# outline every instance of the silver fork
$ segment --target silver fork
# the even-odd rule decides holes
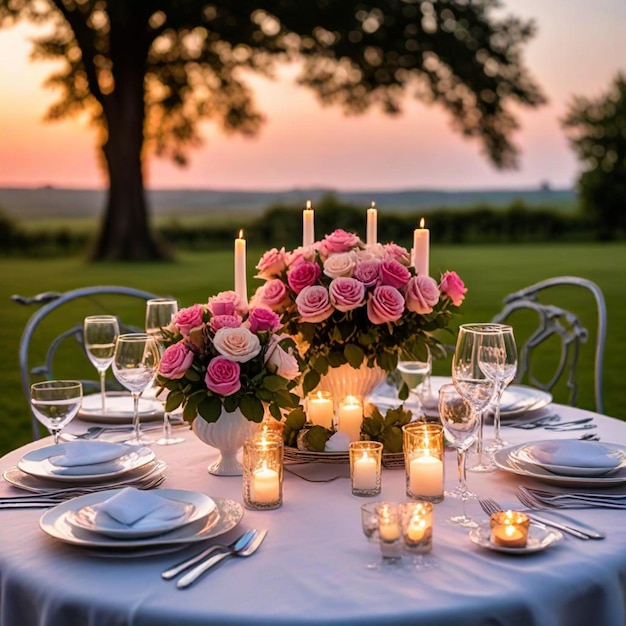
[[[602,539],[605,535],[599,536],[599,533],[592,533],[583,529],[574,528],[570,526],[556,522],[552,520],[532,514],[531,521],[542,527],[549,526],[570,534],[580,539]],[[503,507],[495,501],[489,498],[480,498],[479,503],[482,509],[489,515],[503,510]]]

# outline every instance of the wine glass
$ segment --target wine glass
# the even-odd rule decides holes
[[[493,324],[465,324],[460,326],[454,354],[452,360],[452,374],[453,382],[458,391],[472,406],[479,417],[479,424],[476,445],[477,463],[468,468],[472,471],[485,472],[496,470],[490,457],[485,458],[483,447],[484,413],[492,400],[496,385],[495,379],[487,375],[480,366],[480,349],[485,337],[491,338],[499,335]]]
[[[450,521],[465,527],[477,527],[477,523],[467,515],[465,505],[467,500],[477,497],[472,493],[468,491],[466,477],[466,453],[476,439],[480,419],[478,414],[471,405],[458,391],[454,384],[442,385],[439,391],[439,413],[446,437],[457,450],[457,463],[458,485],[454,490],[446,490],[444,495],[460,499],[462,503],[462,514],[450,517]]]
[[[117,317],[109,315],[96,315],[85,317],[83,327],[83,334],[84,346],[88,357],[99,373],[101,397],[101,413],[106,414],[106,401],[105,384],[106,372],[113,360],[116,339],[119,334],[119,326]]]
[[[161,354],[164,348],[163,343],[166,336],[164,331],[172,322],[178,311],[178,304],[177,300],[170,298],[156,298],[147,300],[146,307],[146,317],[145,324],[146,332],[154,337]],[[170,445],[183,442],[184,438],[172,436],[169,414],[165,409],[165,401],[163,401],[163,437],[155,441],[159,445]]]
[[[517,371],[517,348],[512,327],[504,324],[494,324],[493,327],[497,330],[497,334],[484,336],[479,356],[480,366],[488,377],[495,379],[496,387],[492,403],[494,414],[494,440],[486,450],[493,452],[503,448],[507,443],[501,437],[501,429],[500,408],[502,395],[505,389],[513,380]]]
[[[413,413],[423,416],[423,411],[420,384],[421,386],[430,376],[432,364],[430,351],[427,348],[425,359],[419,359],[417,355],[411,353],[403,352],[398,363],[397,368],[402,380],[407,386],[409,390],[409,402],[407,402],[407,408],[411,409]]]
[[[35,416],[49,431],[53,435],[55,445],[59,443],[59,436],[62,430],[77,414],[81,406],[83,389],[80,381],[70,380],[52,380],[32,384],[30,390],[30,403]]]
[[[119,335],[116,342],[112,369],[117,380],[130,391],[133,398],[133,419],[134,433],[128,443],[139,444],[151,443],[152,439],[143,435],[140,428],[139,409],[139,398],[144,390],[151,385],[156,375],[159,363],[159,351],[154,337],[146,333],[130,333]]]

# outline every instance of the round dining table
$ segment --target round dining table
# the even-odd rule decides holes
[[[624,626],[626,622],[626,514],[619,509],[589,508],[563,511],[570,517],[607,534],[604,540],[583,540],[569,536],[541,551],[525,554],[501,553],[473,544],[466,529],[447,520],[460,510],[460,500],[448,497],[435,505],[432,553],[419,560],[409,556],[394,565],[383,564],[378,544],[368,542],[362,531],[360,506],[373,499],[399,502],[407,500],[404,468],[383,468],[381,495],[371,499],[351,495],[348,463],[286,464],[282,507],[270,511],[246,510],[238,526],[217,539],[230,542],[248,528],[268,529],[266,539],[253,557],[229,559],[188,589],[178,589],[174,581],[163,580],[160,572],[199,550],[198,543],[173,552],[115,554],[69,545],[45,534],[38,525],[44,509],[0,509],[0,626],[310,626],[323,624],[365,626]],[[219,452],[198,440],[192,431],[184,431],[184,443],[154,447],[157,457],[167,463],[163,488],[187,489],[242,503],[242,476],[215,476],[206,471]],[[594,430],[560,432],[502,427],[503,436],[512,444],[552,438],[572,438],[593,431],[605,442],[626,443],[626,422],[574,408],[553,404],[548,409],[561,415],[561,422],[591,416]],[[501,470],[489,473],[468,472],[468,487],[478,495],[495,499],[506,508],[522,509],[514,494],[520,484],[542,486],[539,482]],[[0,472],[14,465],[26,452],[52,443],[48,437],[12,451],[0,459]],[[445,487],[455,487],[457,478],[455,450],[445,451]],[[467,511],[479,522],[489,521],[476,501],[469,501]],[[0,480],[0,496],[18,495],[19,490]],[[76,432],[88,426],[77,421],[70,426]],[[560,519],[561,510],[545,514]],[[491,427],[485,427],[485,437],[491,436]]]

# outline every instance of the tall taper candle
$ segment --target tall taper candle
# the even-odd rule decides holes
[[[313,244],[315,240],[314,229],[314,210],[313,212],[311,201],[307,199],[306,207],[303,211],[303,246],[309,246]]]
[[[371,202],[371,207],[367,211],[367,220],[366,243],[369,247],[377,244],[377,211],[375,207],[375,202]]]
[[[421,276],[429,276],[429,230],[424,227],[425,219],[421,218],[419,228],[414,230],[413,261],[413,265],[417,273]]]
[[[243,303],[247,304],[247,288],[246,265],[246,242],[243,236],[243,230],[240,230],[239,237],[235,239],[235,246],[234,250],[235,256],[234,280],[235,284],[235,291],[239,296]]]

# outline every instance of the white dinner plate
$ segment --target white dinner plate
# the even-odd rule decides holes
[[[97,549],[112,549],[117,551],[126,550],[130,551],[158,546],[164,546],[183,545],[207,540],[225,533],[237,526],[243,517],[243,506],[236,501],[214,497],[213,500],[216,506],[215,511],[207,517],[159,536],[136,539],[118,539],[99,535],[73,525],[68,518],[68,513],[76,508],[75,499],[65,502],[45,512],[39,520],[40,527],[44,533],[62,542],[78,546]],[[89,494],[86,498],[98,494]]]
[[[24,472],[40,478],[62,482],[68,482],[81,483],[121,476],[132,470],[139,468],[154,460],[155,452],[146,446],[129,446],[129,452],[115,460],[114,467],[109,463],[103,464],[107,466],[109,471],[98,471],[96,465],[88,466],[94,470],[87,474],[61,474],[55,472],[55,466],[50,462],[50,458],[62,454],[66,447],[74,444],[70,442],[45,447],[29,452],[18,461],[17,467]]]
[[[97,511],[94,507],[119,493],[123,489],[113,489],[73,499],[74,507],[67,512],[66,517],[70,524],[99,535],[128,540],[162,535],[180,527],[204,519],[217,509],[214,500],[205,494],[192,491],[173,489],[160,489],[148,492],[168,500],[183,503],[186,508],[185,514],[179,518],[172,520],[161,520],[157,521],[149,527],[136,528],[123,524],[108,516],[97,516]]]
[[[41,478],[25,473],[16,466],[13,466],[4,471],[3,476],[4,480],[10,484],[20,489],[35,493],[42,493],[55,492],[65,488],[71,489],[73,484],[65,484],[61,485],[56,481]],[[89,484],[90,487],[107,488],[114,488],[125,484],[131,481],[137,481],[151,474],[162,474],[167,467],[166,462],[159,460],[155,460],[134,470],[132,470],[120,477],[116,477],[105,479],[101,481],[94,481]]]
[[[487,522],[470,531],[469,536],[471,541],[477,545],[492,550],[509,554],[528,554],[544,550],[551,545],[563,539],[562,534],[557,530],[536,525],[531,523],[529,529],[527,546],[518,548],[501,546],[496,544],[491,541],[491,532],[490,523]]]
[[[603,476],[567,476],[553,473],[539,466],[516,460],[515,451],[528,444],[518,444],[496,451],[493,456],[494,463],[499,468],[511,473],[560,486],[577,487],[601,488],[626,483],[626,468],[622,468],[615,473]],[[617,446],[619,444],[611,444]]]
[[[131,424],[133,419],[133,398],[128,392],[107,392],[105,405],[106,411],[102,413],[101,398],[99,392],[84,396],[77,418],[85,421],[106,424]],[[151,397],[139,397],[139,416],[142,421],[163,419],[163,405],[161,401]]]

